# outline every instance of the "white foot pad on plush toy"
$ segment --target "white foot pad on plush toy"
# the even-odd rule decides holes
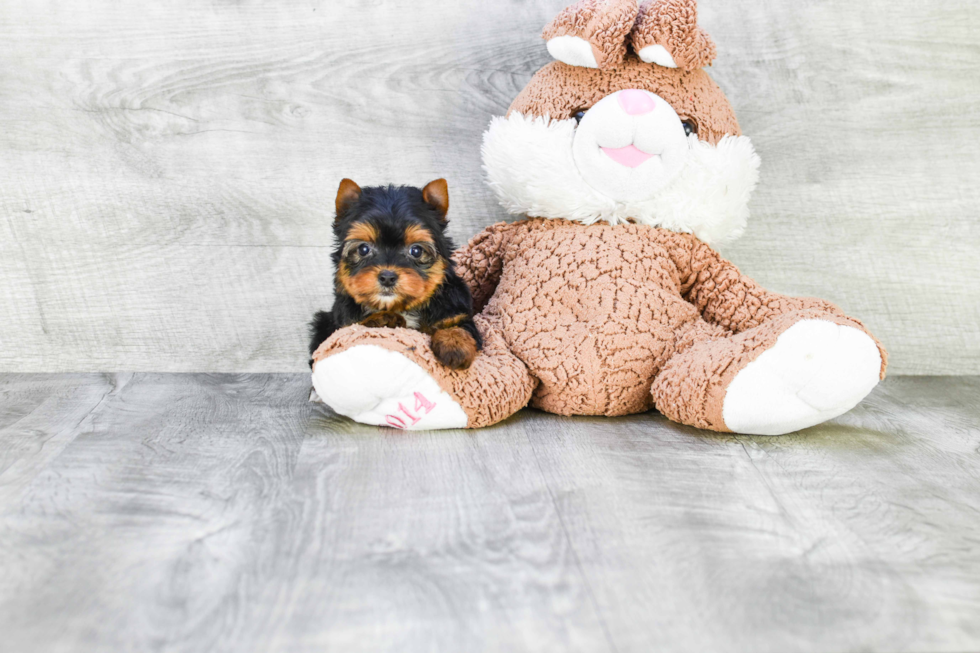
[[[879,380],[881,361],[880,353],[874,341],[862,331],[823,320],[806,320],[793,325],[778,337],[776,344],[739,372],[728,388],[723,407],[723,419],[732,432],[759,435],[779,435],[810,427],[836,417],[852,409],[871,392]]]
[[[314,367],[312,378],[315,391],[323,401],[336,412],[361,423],[413,430],[465,428],[469,419],[461,407],[450,395],[443,391],[435,380],[418,365],[401,354],[376,346],[359,345],[321,360]]]

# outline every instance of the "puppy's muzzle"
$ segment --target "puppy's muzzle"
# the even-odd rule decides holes
[[[392,289],[397,285],[399,277],[396,272],[389,270],[382,270],[378,275],[378,283],[381,288],[388,289]]]

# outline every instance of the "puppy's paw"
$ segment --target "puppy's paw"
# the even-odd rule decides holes
[[[461,370],[469,368],[478,353],[476,343],[472,335],[462,328],[456,327],[437,330],[432,336],[431,348],[437,359],[444,365],[452,369]]]
[[[360,322],[361,325],[371,328],[403,328],[407,326],[407,322],[403,316],[395,313],[377,312],[369,316]]]

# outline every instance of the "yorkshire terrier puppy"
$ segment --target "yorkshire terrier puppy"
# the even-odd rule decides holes
[[[472,299],[467,285],[455,272],[451,256],[455,246],[446,234],[449,199],[447,181],[439,178],[421,189],[413,187],[361,187],[345,178],[338,189],[334,227],[337,246],[332,258],[336,269],[334,306],[330,312],[317,312],[311,324],[310,355],[336,330],[354,324],[378,328],[412,328],[432,335],[432,352],[442,364],[454,369],[468,369],[482,346],[482,341],[472,317]]]

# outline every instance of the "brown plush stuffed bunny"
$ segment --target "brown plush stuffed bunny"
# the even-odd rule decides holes
[[[865,397],[884,375],[886,353],[861,324],[823,300],[789,297],[766,291],[719,256],[710,246],[742,234],[759,162],[727,99],[703,69],[715,56],[715,45],[698,26],[695,0],[653,0],[638,8],[634,0],[584,0],[561,13],[543,34],[556,60],[537,73],[502,118],[495,118],[486,134],[483,155],[489,181],[506,208],[529,219],[489,227],[456,254],[457,270],[471,287],[486,348],[467,371],[456,372],[439,365],[430,351],[429,337],[412,330],[351,327],[335,334],[316,351],[313,383],[320,397],[338,412],[363,423],[422,429],[488,426],[506,418],[527,404],[562,415],[625,415],[655,408],[674,421],[706,429],[757,434],[781,434],[811,426],[845,413]]]

